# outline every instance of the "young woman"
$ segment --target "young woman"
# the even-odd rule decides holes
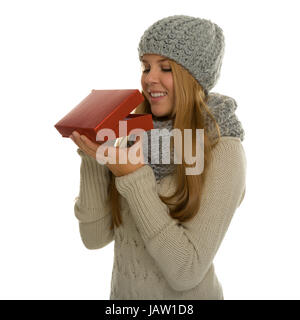
[[[184,299],[188,300],[213,299],[224,299],[222,287],[215,273],[213,261],[228,228],[234,213],[244,198],[246,187],[246,158],[242,143],[245,132],[235,114],[237,104],[233,98],[210,91],[218,80],[224,51],[224,36],[221,28],[211,21],[190,16],[176,15],[159,20],[146,30],[139,43],[139,58],[142,64],[141,86],[145,101],[135,109],[135,113],[152,113],[154,129],[163,128],[170,132],[174,127],[182,131],[187,128],[192,129],[192,150],[196,147],[195,129],[204,129],[204,170],[199,175],[187,175],[185,169],[191,166],[185,162],[165,164],[151,162],[151,152],[148,152],[148,163],[129,164],[100,164],[96,159],[97,145],[74,131],[71,137],[78,147],[77,151],[82,160],[80,171],[80,191],[74,207],[84,245],[89,249],[101,248],[114,241],[114,261],[110,299]],[[151,131],[147,131],[148,147],[160,156],[166,151],[159,148],[160,144],[151,144]],[[128,143],[126,148],[120,148],[124,140],[114,146],[118,158],[122,152],[127,152],[133,147]],[[173,159],[174,153],[174,143],[172,139],[170,151]],[[133,144],[144,144],[144,138]]]

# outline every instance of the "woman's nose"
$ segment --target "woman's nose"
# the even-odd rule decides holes
[[[159,82],[159,76],[158,72],[155,71],[155,70],[151,70],[146,74],[145,81],[147,83]]]

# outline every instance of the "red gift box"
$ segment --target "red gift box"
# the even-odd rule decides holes
[[[55,128],[60,132],[63,137],[69,137],[74,130],[81,134],[86,136],[94,142],[98,143],[124,136],[129,136],[131,129],[142,129],[146,131],[153,129],[152,114],[130,114],[131,111],[144,101],[144,96],[136,89],[127,90],[125,89],[120,90],[92,90],[90,94],[58,122],[55,124]],[[115,135],[113,138],[106,136],[102,139],[97,141],[97,133],[102,129],[110,129],[114,131]],[[126,121],[127,129],[125,128],[125,122],[122,130],[120,130],[119,121]]]

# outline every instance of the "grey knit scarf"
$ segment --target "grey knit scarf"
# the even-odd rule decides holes
[[[159,132],[150,130],[146,132],[143,138],[148,140],[148,152],[146,152],[146,147],[143,143],[143,148],[145,163],[151,166],[154,172],[157,182],[166,176],[174,173],[176,168],[174,162],[174,151],[170,149],[170,164],[163,163],[162,158],[164,151],[162,148],[162,140],[164,136],[169,136],[169,132],[173,129],[173,120],[166,117],[156,117],[152,115],[154,129],[160,129]],[[244,131],[241,123],[236,116],[235,111],[237,107],[237,103],[233,98],[216,93],[210,93],[208,97],[207,106],[219,125],[221,136],[228,136],[239,137],[243,142],[244,138]],[[216,133],[214,124],[210,117],[206,116],[205,119],[205,130],[212,138],[216,138]],[[136,141],[127,141],[127,147],[132,146]],[[159,140],[153,137],[160,135]],[[151,161],[151,153],[152,155],[152,161]],[[167,129],[167,131],[161,129]],[[151,140],[151,135],[152,137],[152,143]]]

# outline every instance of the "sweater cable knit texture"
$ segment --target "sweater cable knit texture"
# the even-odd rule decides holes
[[[81,157],[79,195],[76,199],[74,207],[75,215],[79,221],[80,234],[84,245],[89,249],[102,248],[114,240],[114,261],[112,273],[110,300],[172,299],[179,300],[224,299],[222,287],[216,275],[213,260],[230,224],[232,217],[244,198],[246,187],[246,158],[240,137],[234,135],[238,130],[225,122],[219,123],[223,135],[212,153],[212,162],[207,173],[207,179],[201,192],[200,210],[192,220],[182,223],[170,217],[168,207],[160,200],[159,195],[170,195],[176,190],[174,175],[169,175],[157,182],[152,166],[146,165],[127,175],[115,178],[116,187],[120,195],[120,204],[123,223],[120,227],[110,231],[111,219],[111,209],[108,200],[109,170],[106,166],[102,165],[79,149],[76,150]],[[221,115],[225,113],[224,99],[215,105],[215,115]],[[236,105],[230,103],[228,120],[232,118]]]

